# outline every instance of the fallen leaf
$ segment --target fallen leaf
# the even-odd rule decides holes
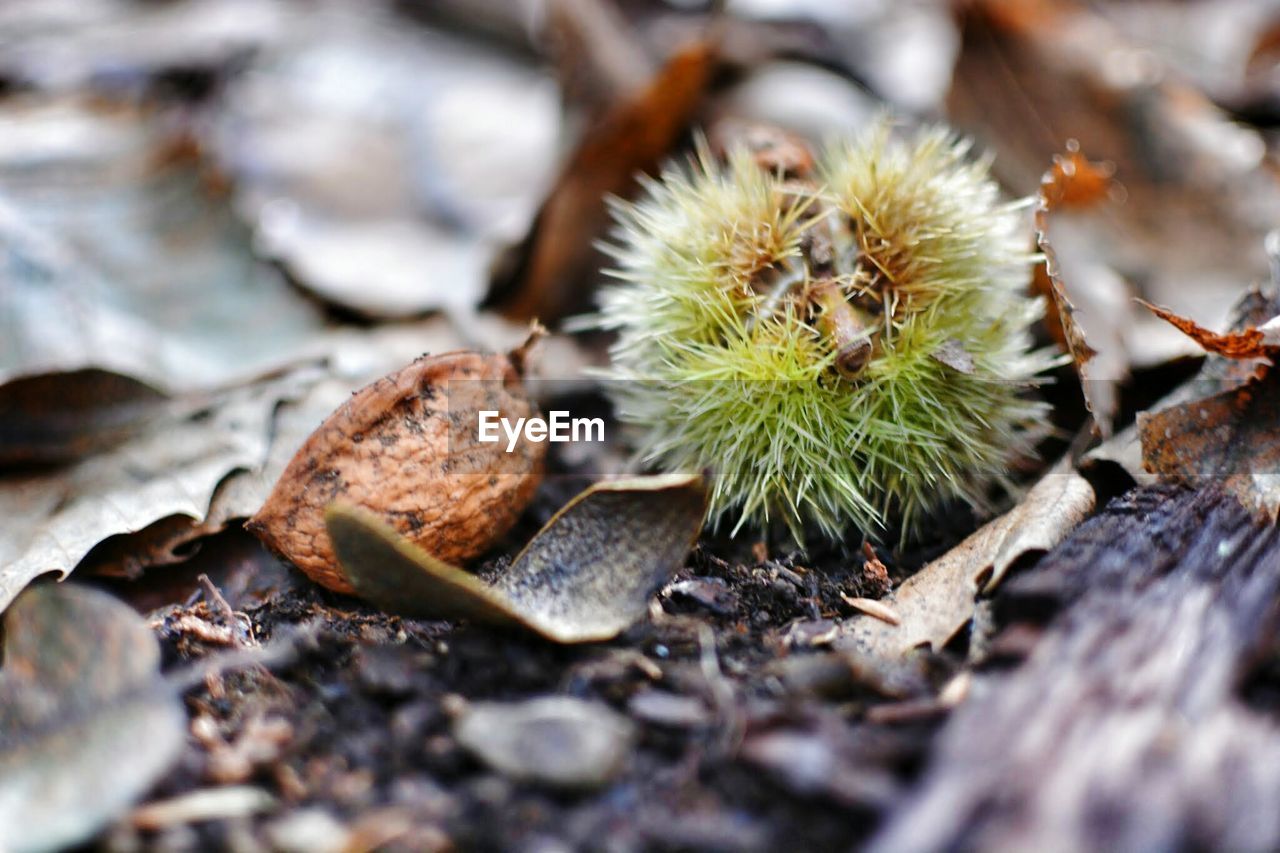
[[[517,780],[570,789],[596,788],[608,783],[623,770],[637,733],[633,723],[604,704],[565,696],[550,696],[513,703],[483,702],[469,705],[453,723],[453,734],[461,745],[499,773]]]
[[[1218,334],[1159,306],[1145,304],[1159,317],[1168,321],[1212,354],[1199,375],[1152,410],[1138,413],[1137,433],[1142,451],[1142,468],[1166,482],[1194,485],[1216,484],[1230,492],[1253,513],[1273,522],[1280,513],[1280,379],[1270,367],[1280,353],[1280,338],[1276,326],[1276,299],[1253,295],[1243,300],[1233,332]]]
[[[110,90],[152,94],[167,76],[199,79],[206,72],[210,77],[239,68],[245,56],[260,51],[297,27],[298,17],[288,3],[275,0],[231,0],[211,6],[199,3],[171,6],[101,3],[61,6],[9,4],[0,20],[0,39],[7,47],[1,60],[3,77],[14,80],[21,91],[102,91],[104,80],[111,80]],[[58,62],[49,62],[50,56],[62,57]]]
[[[112,535],[142,530],[163,521],[166,526],[163,544],[151,544],[167,552],[197,536],[220,529],[223,520],[205,522],[220,483],[234,470],[259,468],[267,454],[274,410],[280,401],[302,391],[321,374],[314,365],[211,394],[187,395],[174,399],[150,415],[145,427],[113,449],[89,456],[69,466],[19,471],[0,476],[0,515],[6,522],[0,533],[0,613],[33,578],[54,571],[65,577],[98,543]],[[173,517],[184,517],[187,523],[167,526]]]
[[[1269,297],[1256,288],[1240,299],[1234,308],[1231,326],[1233,331],[1227,335],[1218,335],[1182,318],[1176,318],[1191,329],[1193,339],[1200,336],[1211,342],[1209,354],[1197,375],[1154,404],[1144,415],[1152,415],[1171,409],[1180,408],[1204,399],[1226,394],[1258,378],[1268,365],[1253,356],[1234,358],[1212,350],[1213,342],[1228,342],[1223,348],[1229,351],[1250,352],[1256,349],[1252,343],[1241,347],[1241,341],[1256,341],[1259,333],[1263,358],[1271,358],[1265,350],[1270,346],[1268,334],[1260,331],[1280,313],[1280,301],[1274,296]],[[1143,441],[1139,423],[1134,423],[1087,453],[1081,460],[1086,469],[1101,463],[1117,465],[1138,485],[1152,485],[1161,478],[1144,464]]]
[[[1094,379],[1092,363],[1099,353],[1087,340],[1061,275],[1058,257],[1049,237],[1050,213],[1064,208],[1086,206],[1094,203],[1105,195],[1109,185],[1109,168],[1090,162],[1080,153],[1078,146],[1069,145],[1066,155],[1055,155],[1052,166],[1042,179],[1034,215],[1037,242],[1045,261],[1037,270],[1037,279],[1051,297],[1050,319],[1057,322],[1051,326],[1066,345],[1080,380],[1086,403],[1102,436],[1109,436],[1118,405],[1114,382],[1119,376]],[[1110,372],[1119,369],[1114,365]]]
[[[1233,359],[1274,359],[1280,351],[1280,317],[1272,318],[1261,326],[1245,328],[1224,334],[1215,333],[1168,309],[1140,299],[1136,300],[1156,315],[1184,333],[1206,351]]]
[[[1163,480],[1194,486],[1215,485],[1236,496],[1247,509],[1271,523],[1280,517],[1280,377],[1273,370],[1265,376],[1219,394],[1138,415],[1137,427],[1141,442],[1143,467]]]
[[[186,718],[177,694],[159,678],[160,649],[146,623],[127,606],[102,592],[71,585],[43,585],[27,591],[5,614],[4,666],[0,671],[0,848],[12,851],[52,850],[82,844],[141,797],[179,756],[185,740]]]
[[[0,383],[34,376],[91,369],[124,375],[173,396],[241,382],[305,357],[325,322],[317,308],[288,285],[279,271],[255,258],[249,232],[238,221],[221,195],[204,181],[205,162],[191,140],[174,132],[166,114],[103,100],[31,97],[5,100],[0,109],[0,243],[5,272],[0,281]],[[75,388],[86,402],[107,394],[87,394],[84,373]]]
[[[282,474],[266,502],[245,526],[268,546],[319,583],[343,593],[354,589],[339,570],[324,522],[325,508],[338,501],[371,511],[442,561],[466,561],[484,552],[515,523],[540,483],[547,443],[530,441],[523,434],[511,453],[502,437],[494,443],[479,442],[479,412],[489,409],[512,421],[537,414],[521,383],[523,357],[540,332],[535,332],[530,341],[509,355],[485,355],[464,351],[424,357],[356,392],[307,439]]]
[[[599,265],[595,244],[608,223],[606,197],[625,194],[634,184],[636,174],[655,169],[692,116],[710,79],[715,53],[709,43],[699,40],[676,51],[647,87],[616,104],[582,139],[540,209],[515,269],[502,281],[496,281],[487,301],[512,319],[539,319],[549,324],[587,305],[587,295],[580,286]]]
[[[252,225],[258,251],[285,267],[299,286],[328,302],[370,318],[405,318],[440,309],[457,315],[471,311],[484,295],[490,267],[500,249],[524,236],[559,162],[560,94],[548,70],[435,28],[413,26],[383,7],[334,5],[291,18],[288,34],[253,54],[221,92],[207,144],[230,178],[235,208]]]
[[[880,602],[899,620],[897,624],[876,616],[857,616],[843,623],[836,647],[884,657],[898,657],[921,645],[940,650],[973,616],[976,596],[990,593],[1014,564],[1028,554],[1050,550],[1092,511],[1096,498],[1092,487],[1071,465],[1069,459],[1063,459],[1042,477],[1015,508],[988,523],[937,560],[928,564]]]
[[[359,595],[384,610],[416,618],[469,618],[500,625],[523,627],[558,643],[574,643],[604,640],[615,636],[646,615],[649,597],[681,563],[701,529],[706,509],[706,489],[701,477],[694,475],[664,475],[599,482],[575,497],[548,522],[492,585],[435,557],[394,532],[370,512],[337,504],[326,512],[327,527],[344,574]]]

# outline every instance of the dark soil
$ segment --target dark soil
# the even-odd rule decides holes
[[[193,727],[186,756],[150,799],[233,784],[256,785],[278,799],[272,810],[151,830],[118,827],[101,841],[114,849],[276,849],[308,844],[301,817],[343,827],[349,849],[638,850],[850,849],[867,846],[943,849],[1045,836],[1060,825],[1083,847],[1124,843],[1147,850],[1229,836],[1250,845],[1262,835],[1229,831],[1235,798],[1257,810],[1280,790],[1280,742],[1272,727],[1277,704],[1277,586],[1280,538],[1219,493],[1160,488],[1134,491],[1115,500],[1056,549],[1009,580],[953,647],[891,664],[831,648],[831,628],[853,612],[840,595],[875,595],[858,548],[808,556],[763,554],[763,545],[704,537],[644,622],[613,642],[570,647],[463,623],[401,620],[321,589],[272,559],[242,532],[218,536],[189,564],[143,584],[114,582],[114,589],[149,610],[165,576],[187,595],[205,570],[237,613],[233,618],[208,590],[151,614],[172,674],[229,649],[286,649],[266,666],[242,666],[206,678],[185,695]],[[550,694],[596,700],[631,718],[641,734],[622,774],[602,787],[569,791],[509,779],[481,764],[453,735],[453,722],[472,702],[521,700]],[[1147,709],[1171,716],[1112,778],[1112,755],[1140,741],[1125,715]],[[907,558],[879,549],[895,581],[967,531],[961,527]],[[967,662],[973,677],[968,699],[952,712],[939,695]],[[1093,792],[1121,785],[1143,813],[1111,810]],[[1115,750],[1058,747],[1114,732],[1127,732]],[[1182,623],[1169,614],[1205,596],[1204,622]],[[1077,802],[1045,782],[1073,773],[1083,780]],[[1155,682],[1134,688],[1134,672]],[[541,503],[557,500],[553,482]]]
[[[943,714],[933,697],[959,666],[960,656],[924,654],[893,667],[830,650],[831,628],[854,610],[840,597],[883,594],[863,572],[864,557],[856,544],[801,560],[796,552],[769,558],[762,544],[705,537],[657,601],[653,617],[612,642],[569,648],[480,626],[400,619],[323,590],[269,556],[246,534],[231,531],[213,540],[188,566],[157,570],[141,584],[112,581],[112,589],[148,612],[166,593],[187,603],[151,611],[170,672],[227,649],[289,643],[297,647],[289,663],[213,675],[186,695],[194,732],[180,767],[153,793],[156,800],[215,785],[252,784],[270,791],[283,805],[273,813],[146,831],[116,829],[111,846],[162,849],[280,844],[281,823],[294,811],[319,808],[364,839],[389,849],[706,849],[710,850],[843,849],[868,837],[918,774]],[[637,720],[642,735],[624,773],[605,788],[570,793],[508,780],[479,764],[451,735],[451,720],[468,701],[514,701],[549,693],[600,700]],[[970,531],[970,518],[901,559],[879,548],[895,582]],[[529,533],[579,482],[550,483],[515,537]],[[229,618],[194,581],[205,571],[241,617]],[[868,710],[889,709],[881,719],[868,719]],[[501,558],[480,571],[500,571]]]

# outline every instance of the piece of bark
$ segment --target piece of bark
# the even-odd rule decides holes
[[[1048,618],[1048,625],[1027,661],[1010,673],[984,676],[944,729],[918,794],[898,807],[871,850],[1014,849],[1160,850],[1198,848],[1242,850],[1276,849],[1280,844],[1280,727],[1273,716],[1248,705],[1240,690],[1268,649],[1274,650],[1280,607],[1280,529],[1255,523],[1233,498],[1214,490],[1188,491],[1166,486],[1132,491],[1082,526],[1033,570],[1007,585],[997,601],[997,620]]]

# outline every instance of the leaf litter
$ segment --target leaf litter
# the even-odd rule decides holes
[[[259,252],[283,265],[304,288],[329,303],[371,318],[406,318],[441,309],[458,316],[471,313],[484,295],[489,269],[498,251],[520,239],[534,216],[540,194],[553,175],[560,121],[555,84],[544,69],[437,30],[410,27],[382,9],[329,6],[309,12],[288,34],[270,41],[230,83],[210,133],[212,157],[232,179],[234,207],[252,227]]]
[[[69,97],[42,101],[7,100],[0,107],[0,230],[6,274],[0,277],[0,382],[50,373],[92,369],[125,375],[170,395],[199,391],[252,378],[310,354],[308,347],[323,328],[323,317],[274,270],[255,258],[249,234],[203,175],[204,161],[191,138],[158,115],[134,106]],[[45,144],[52,137],[61,141],[57,148]]]
[[[798,838],[847,845],[903,797],[903,785],[928,758],[928,734],[950,707],[962,699],[965,670],[955,678],[956,657],[947,645],[968,620],[981,618],[981,598],[1032,555],[1051,548],[1092,507],[1093,491],[1063,462],[1033,488],[1023,503],[881,599],[891,577],[899,582],[915,563],[898,553],[850,561],[847,554],[772,554],[764,542],[749,552],[707,535],[684,564],[686,548],[629,533],[592,553],[580,524],[615,535],[629,517],[675,511],[670,492],[642,489],[608,511],[590,508],[600,493],[589,490],[553,517],[569,484],[550,477],[532,499],[525,521],[554,517],[512,566],[501,556],[481,555],[484,581],[415,548],[377,519],[350,509],[332,508],[330,515],[347,532],[333,535],[339,551],[348,543],[358,554],[355,573],[385,587],[364,596],[377,610],[304,584],[265,595],[231,616],[236,628],[209,620],[205,603],[177,607],[159,632],[173,654],[184,657],[246,631],[261,637],[300,621],[316,619],[324,624],[318,653],[281,675],[289,696],[281,700],[280,682],[259,676],[210,679],[194,699],[226,732],[191,750],[198,763],[242,740],[253,742],[263,706],[273,703],[296,720],[304,707],[307,725],[297,727],[288,743],[257,769],[263,785],[282,793],[278,801],[233,781],[225,788],[200,787],[224,783],[185,767],[157,793],[161,798],[136,815],[132,825],[118,827],[112,840],[173,845],[195,837],[206,843],[225,842],[228,827],[251,827],[280,847],[307,847],[297,839],[316,838],[316,826],[327,841],[355,846],[400,843],[416,848],[440,847],[447,843],[508,847],[542,838],[587,844],[598,841],[605,826],[634,846],[700,847],[714,843],[761,850]],[[479,256],[490,251],[487,230],[483,251],[453,264],[449,252],[400,250],[436,229],[465,245],[477,235],[475,223],[497,209],[510,211],[508,235],[523,229],[516,207],[479,193],[481,205],[452,217],[448,201],[466,201],[477,175],[467,175],[454,186],[387,187],[385,177],[434,172],[431,166],[402,158],[404,143],[438,142],[439,114],[429,109],[435,128],[385,127],[367,112],[334,121],[342,87],[306,92],[305,67],[356,68],[380,51],[396,52],[398,40],[383,32],[346,41],[340,32],[313,51],[305,38],[271,29],[269,15],[246,20],[240,31],[256,49],[248,77],[230,67],[224,42],[194,53],[199,75],[214,67],[234,81],[221,109],[217,155],[221,165],[231,169],[236,210],[254,228],[255,250],[283,263],[299,286],[357,313],[374,317],[412,315],[440,303],[440,283],[474,282]],[[77,466],[124,449],[209,388],[207,377],[190,383],[181,375],[162,382],[151,358],[138,356],[135,341],[117,362],[96,355],[31,359],[32,373],[17,372],[0,394],[0,407],[28,413],[8,434],[17,434],[10,463],[55,462]],[[210,532],[257,509],[308,435],[356,388],[424,351],[441,352],[474,343],[474,327],[445,331],[445,338],[468,337],[439,347],[429,331],[411,353],[392,343],[397,355],[367,353],[367,362],[360,369],[339,366],[337,353],[323,376],[279,397],[267,422],[267,438],[255,446],[256,461],[223,473],[207,498],[202,490],[190,504],[200,509],[178,527]],[[1118,250],[1110,233],[1100,258],[1071,235],[1115,220],[1101,206],[1076,214],[1064,207],[1054,209],[1051,241],[1041,228],[1046,253],[1083,261],[1083,268],[1067,263],[1045,293],[1060,301],[1067,324],[1095,313],[1123,324],[1131,303],[1123,298],[1124,311],[1109,311],[1131,288],[1152,299],[1185,308],[1185,303],[1163,296],[1175,292],[1169,282],[1188,278],[1162,266],[1153,282],[1134,275],[1152,261],[1154,239],[1128,251]],[[676,575],[663,597],[651,602],[648,593],[625,594],[627,619],[615,618],[629,633],[615,645],[562,647],[549,643],[522,643],[505,634],[450,622],[469,613],[517,625],[537,611],[565,615],[576,631],[602,613],[581,614],[595,598],[559,598],[538,567],[565,567],[558,555],[568,552],[572,578],[610,584],[615,575],[586,568],[623,555],[641,564],[668,545],[672,555],[663,571],[636,570],[653,587]],[[541,778],[505,761],[528,759],[523,750],[536,740],[542,705],[549,693],[588,697],[586,717],[568,708],[579,700],[556,695],[556,723],[567,733],[580,718],[588,728],[611,708],[653,706],[632,716],[641,735],[615,738],[627,760],[588,762],[610,770],[584,787],[602,785],[597,798],[578,791],[551,801],[535,789],[563,784],[552,775]],[[1052,50],[1057,33],[1032,17],[1004,33],[1048,57],[1047,73],[1061,79],[1085,68],[1101,48],[1080,47],[1077,31],[1066,32],[1066,51]],[[1156,358],[1141,349],[1124,329],[1104,327],[1098,335],[1088,327],[1071,348],[1082,373],[1096,379],[1108,357],[1123,365]],[[320,133],[333,149],[357,148],[377,154],[360,163],[321,154],[315,160],[242,156],[271,152],[262,140],[285,142],[278,151],[302,153],[296,133],[275,135],[270,104],[274,95],[285,114]],[[96,259],[39,222],[26,229],[57,249],[47,258],[71,258],[72,264],[47,263],[53,279],[107,281],[114,259]],[[1169,87],[1136,87],[1136,92],[1154,97],[1155,128],[1220,130],[1217,118],[1200,104],[1183,116]],[[1127,183],[1136,158],[1117,155],[1069,122],[1052,115],[1054,127],[1071,129],[1026,159],[1038,171],[1067,135],[1081,137],[1088,151],[1116,161],[1130,199],[1148,198],[1146,186]],[[543,299],[549,318],[559,312],[566,295],[581,295],[562,273],[575,265],[554,251],[541,284],[518,296],[531,305]],[[155,34],[147,30],[138,42],[122,39],[147,75],[175,63],[174,51],[143,43]],[[347,328],[332,335],[319,327],[306,330],[297,338],[330,346],[339,337],[375,338],[385,329]],[[1221,307],[1218,278],[1243,285],[1248,258],[1233,255],[1204,297]],[[831,640],[844,617],[845,626],[889,633],[866,646],[839,636],[835,649],[817,647]],[[350,208],[352,177],[366,167],[370,176],[368,199],[381,207],[373,211]],[[1272,414],[1255,400],[1230,415],[1239,435],[1254,436],[1244,422]],[[128,310],[102,313],[122,344],[129,344]],[[1179,156],[1170,160],[1180,186],[1202,186],[1200,169],[1176,169],[1189,161]],[[468,710],[493,714],[477,738],[465,733],[462,724]],[[576,462],[552,453],[549,465],[582,473],[594,460]],[[574,757],[578,739],[576,731],[546,763]],[[254,144],[238,148],[235,132],[240,119],[248,119]],[[162,519],[150,525],[160,551],[170,550]],[[469,283],[445,295],[464,306],[474,299]],[[966,40],[960,78],[971,72],[974,46]],[[942,353],[954,369],[964,371],[964,350]],[[69,402],[57,399],[60,386],[75,389],[79,370],[84,381]],[[1017,98],[984,98],[996,115]],[[486,757],[485,749],[494,740],[505,741],[504,755]],[[409,76],[390,75],[387,92],[400,91]],[[305,810],[285,806],[278,820],[270,809],[300,800],[309,804]],[[1100,424],[1116,408],[1094,400]],[[693,100],[718,99],[701,81]],[[567,217],[587,224],[573,234],[592,234],[589,215]],[[1130,108],[1129,92],[1102,89]],[[513,602],[524,594],[529,611],[521,613]],[[352,449],[335,439],[330,449],[340,454]],[[671,139],[656,147],[655,158],[666,155]],[[561,182],[574,180],[572,157]],[[198,174],[209,161],[201,154],[194,162]],[[599,98],[605,107],[619,99],[607,93]],[[97,49],[83,53],[93,62],[102,61]],[[418,324],[406,324],[397,331],[412,335]],[[937,541],[946,542],[951,528],[943,527]],[[307,511],[323,510],[323,500],[315,500]],[[321,105],[311,99],[316,95],[335,98]],[[851,609],[874,616],[846,618]],[[531,116],[547,104],[527,104]],[[1072,315],[1068,300],[1078,303],[1080,316]],[[137,535],[130,543],[141,548],[146,537]],[[987,14],[1002,4],[979,4]],[[1177,244],[1175,255],[1196,248]],[[177,38],[171,42],[192,48],[192,42]],[[433,277],[427,269],[454,271]],[[206,625],[202,632],[176,627]],[[220,793],[237,807],[217,802]],[[540,156],[525,164],[536,170]],[[1151,165],[1144,153],[1137,165]],[[524,559],[531,550],[544,557]],[[321,24],[330,28],[340,15]],[[1060,106],[1046,100],[1048,112]]]
[[[1231,305],[1268,270],[1262,240],[1280,213],[1280,189],[1266,162],[1266,143],[1257,129],[1234,122],[1186,79],[1180,64],[1169,61],[1163,28],[1119,26],[1126,12],[1063,0],[1027,4],[1011,0],[986,0],[966,6],[962,16],[962,44],[947,105],[950,119],[994,153],[993,171],[1017,193],[1033,193],[1045,162],[1072,138],[1092,157],[1114,164],[1119,202],[1079,216],[1059,217],[1054,234],[1074,300],[1086,310],[1096,301],[1091,335],[1124,364],[1147,367],[1196,352],[1185,339],[1133,308],[1130,296],[1139,296],[1211,322],[1225,322]],[[1214,7],[1214,16],[1231,15]]]
[[[978,594],[990,594],[1013,566],[1028,555],[1048,552],[1094,509],[1095,491],[1066,458],[1050,469],[1013,509],[980,528],[953,549],[919,570],[877,604],[890,612],[865,614],[844,622],[836,646],[875,656],[895,658],[923,645],[939,651],[973,618]]]
[[[1128,365],[1117,363],[1113,350],[1101,355],[1089,341],[1063,279],[1058,254],[1050,239],[1050,215],[1060,210],[1091,206],[1105,196],[1110,186],[1111,167],[1105,164],[1090,163],[1080,151],[1078,144],[1071,142],[1065,155],[1055,155],[1052,166],[1042,179],[1034,213],[1037,245],[1044,256],[1043,264],[1038,266],[1033,284],[1051,299],[1051,331],[1064,344],[1072,359],[1085,397],[1086,406],[1093,415],[1099,431],[1104,437],[1109,435],[1118,409],[1117,385],[1124,377]]]
[[[1136,427],[1144,469],[1162,480],[1193,486],[1213,485],[1225,489],[1260,518],[1273,524],[1280,515],[1280,381],[1274,368],[1280,345],[1276,333],[1278,306],[1275,296],[1257,295],[1242,300],[1236,329],[1221,335],[1169,310],[1145,303],[1151,311],[1183,332],[1212,355],[1197,378],[1192,379],[1178,400],[1138,415]],[[1225,379],[1228,388],[1212,393]]]
[[[311,366],[212,394],[184,397],[171,402],[132,435],[110,450],[87,457],[67,467],[19,470],[0,477],[0,515],[7,520],[0,537],[0,612],[34,578],[53,571],[65,577],[95,545],[110,535],[137,531],[176,515],[189,519],[163,546],[167,552],[211,530],[203,525],[220,484],[233,470],[259,468],[269,451],[273,412],[281,401],[297,394],[319,378],[320,370]]]

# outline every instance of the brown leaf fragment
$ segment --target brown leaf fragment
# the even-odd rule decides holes
[[[702,527],[707,494],[702,478],[695,475],[666,475],[599,482],[573,499],[552,518],[492,585],[423,551],[367,511],[338,504],[326,513],[329,534],[346,579],[359,595],[382,609],[416,618],[467,618],[498,625],[523,627],[558,643],[601,641],[615,636],[646,615],[649,597],[681,563]]]
[[[1172,391],[1148,409],[1149,415],[1233,391],[1265,375],[1270,365],[1266,361],[1250,358],[1236,359],[1211,351],[1198,374]],[[1144,462],[1144,446],[1138,423],[1133,423],[1113,437],[1087,453],[1081,461],[1086,470],[1100,464],[1117,465],[1139,485],[1152,485],[1160,480],[1159,472],[1148,468]],[[1265,293],[1256,288],[1243,296],[1232,309],[1231,326],[1232,333],[1238,335],[1250,329],[1257,329],[1267,338],[1280,308],[1280,296]]]
[[[897,657],[923,644],[940,650],[972,617],[978,593],[990,593],[1012,567],[1028,554],[1050,550],[1092,511],[1096,499],[1092,486],[1064,459],[1048,471],[1016,507],[987,524],[937,560],[931,562],[878,603],[896,617],[896,623],[880,614],[856,617],[846,622],[835,647],[885,657]]]
[[[5,615],[4,669],[0,669],[0,849],[18,851],[52,850],[81,844],[131,806],[177,758],[185,740],[185,715],[175,692],[161,681],[158,670],[160,655],[158,644],[143,620],[126,605],[101,592],[69,584],[37,586],[23,593]]]
[[[1143,466],[1162,480],[1194,486],[1217,485],[1234,495],[1246,508],[1265,521],[1275,522],[1280,515],[1280,379],[1274,371],[1238,387],[1198,400],[1181,403],[1153,413],[1139,413],[1137,426],[1142,448]]]
[[[1224,334],[1215,333],[1164,307],[1155,305],[1142,299],[1136,299],[1139,303],[1184,333],[1207,351],[1233,359],[1273,358],[1280,348],[1280,327],[1274,319],[1259,327],[1251,326]]]
[[[537,217],[514,273],[506,281],[496,282],[488,301],[509,317],[521,320],[538,318],[549,324],[587,304],[580,285],[597,265],[594,244],[607,224],[606,197],[627,193],[638,173],[654,170],[688,122],[702,97],[714,64],[714,49],[707,41],[697,41],[677,50],[645,88],[615,104],[582,140],[550,192]]]
[[[1090,364],[1098,354],[1087,339],[1061,276],[1059,259],[1049,237],[1050,213],[1065,208],[1090,205],[1104,197],[1110,184],[1111,168],[1105,164],[1090,163],[1072,142],[1064,155],[1055,155],[1052,166],[1042,179],[1034,215],[1037,245],[1044,256],[1043,266],[1036,271],[1042,286],[1047,282],[1052,307],[1051,318],[1057,320],[1054,336],[1065,342],[1079,376],[1087,407],[1093,415],[1099,431],[1104,437],[1110,434],[1118,402],[1111,382],[1092,378]]]
[[[424,357],[356,392],[312,433],[287,466],[264,505],[245,525],[268,546],[320,584],[346,594],[355,590],[339,569],[324,521],[324,509],[337,502],[366,509],[410,541],[441,561],[466,561],[484,552],[516,522],[541,480],[546,443],[529,441],[522,432],[509,453],[507,438],[481,443],[479,431],[482,410],[511,421],[536,415],[536,408],[524,392],[520,370],[526,347],[507,355],[487,355],[466,351]]]

